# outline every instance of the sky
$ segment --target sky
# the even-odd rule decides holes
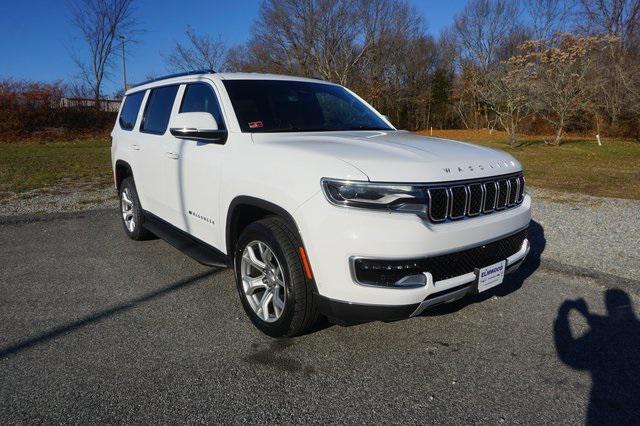
[[[81,56],[84,48],[75,29],[71,24],[66,0],[0,0],[0,79],[9,78],[24,80],[52,82],[56,80],[73,81],[79,72],[72,58],[73,52]],[[137,14],[145,31],[135,44],[127,45],[127,77],[129,84],[141,81],[150,75],[161,75],[169,73],[161,55],[171,49],[177,41],[183,41],[185,29],[190,26],[199,34],[220,35],[230,46],[247,42],[251,25],[259,13],[261,0],[138,0]],[[436,35],[451,22],[454,16],[463,6],[466,0],[410,0],[424,17],[428,33]],[[112,94],[122,87],[122,74],[120,60],[105,86],[105,93]]]

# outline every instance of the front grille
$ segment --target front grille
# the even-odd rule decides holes
[[[420,274],[424,272],[430,272],[435,282],[466,274],[472,272],[476,269],[491,265],[505,259],[519,251],[527,235],[526,229],[507,237],[487,244],[462,251],[428,258],[400,260],[365,259],[354,259],[354,269],[356,280],[361,283],[375,285],[390,286],[408,276]]]
[[[519,205],[524,200],[524,187],[525,181],[521,172],[515,175],[491,178],[467,183],[456,182],[427,189],[429,205],[429,219],[433,222],[443,222],[447,220],[455,220],[490,213]]]

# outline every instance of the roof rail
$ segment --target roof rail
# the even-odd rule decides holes
[[[154,82],[171,78],[178,77],[193,75],[204,74],[212,74],[217,72],[212,69],[202,69],[200,70],[195,70],[191,71],[172,74],[167,75],[160,77],[154,78],[131,86],[127,90],[140,86]]]

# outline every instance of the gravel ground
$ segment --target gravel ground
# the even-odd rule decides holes
[[[566,194],[534,188],[530,190],[534,198],[533,217],[542,227],[546,246],[542,256],[543,260],[550,260],[573,266],[589,269],[630,279],[640,281],[640,235],[637,228],[640,224],[640,201],[595,197],[573,194]],[[112,187],[95,190],[52,188],[46,191],[38,190],[11,196],[1,201],[0,218],[9,217],[78,211],[117,207],[117,196]]]
[[[79,186],[77,187],[61,186],[16,193],[3,193],[0,199],[0,216],[18,216],[79,211],[113,207],[117,206],[117,194],[113,187],[98,189]]]
[[[552,260],[566,264],[640,281],[640,233],[637,229],[640,225],[640,201],[557,193],[546,190],[532,189],[534,199],[533,210],[533,219],[543,227],[546,244],[542,257],[543,260]]]

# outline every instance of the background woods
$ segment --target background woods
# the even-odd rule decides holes
[[[544,134],[548,145],[561,145],[567,132],[640,139],[640,0],[469,0],[451,23],[436,36],[428,32],[427,20],[407,0],[264,0],[246,44],[233,46],[225,42],[224,35],[207,33],[207,29],[185,27],[185,37],[161,53],[168,72],[210,68],[223,71],[269,72],[308,76],[347,85],[390,118],[397,127],[407,129],[472,129],[505,130],[512,145],[518,145],[522,134]],[[68,83],[45,84],[4,80],[0,85],[0,133],[22,133],[58,127],[109,128],[113,113],[102,111],[103,80],[121,76],[113,66],[119,64],[119,48],[124,36],[130,42],[143,28],[138,20],[135,0],[75,0],[70,3],[70,22],[76,27],[79,38],[88,48],[85,57],[72,56],[79,68],[78,78]],[[74,96],[94,99],[94,113],[80,113],[59,99]],[[120,98],[122,92],[110,96]]]
[[[353,88],[401,128],[498,128],[507,132],[513,145],[519,132],[550,133],[549,144],[559,145],[566,131],[605,133],[609,136],[638,136],[638,101],[640,0],[530,0],[519,2],[507,0],[470,0],[437,39],[425,31],[426,23],[408,2],[400,0],[347,0],[281,1],[267,0],[247,45],[227,49],[224,70],[274,72],[309,76],[337,82]]]

